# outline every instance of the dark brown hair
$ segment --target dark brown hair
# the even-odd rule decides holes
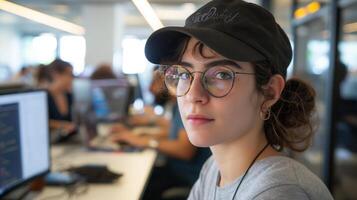
[[[271,113],[269,118],[264,121],[264,131],[267,139],[271,146],[281,152],[285,147],[295,151],[302,152],[308,148],[315,130],[314,124],[312,120],[315,109],[315,98],[316,94],[314,89],[307,83],[297,78],[292,78],[287,80],[280,98],[271,108]],[[267,62],[263,62],[253,63],[255,67],[256,86],[258,91],[262,93],[267,99],[271,98],[267,92],[262,87],[267,84],[272,76],[279,73],[285,80],[285,75]],[[183,54],[187,48],[187,44],[190,38],[188,37],[182,40],[176,51],[169,56],[161,60],[163,64],[173,63],[181,60]],[[200,42],[197,42],[194,48],[202,57],[207,58],[203,53],[204,44]]]
[[[267,140],[276,150],[281,151],[286,147],[292,150],[300,152],[305,150],[309,147],[313,135],[315,131],[315,127],[313,125],[313,116],[315,109],[315,98],[316,94],[314,89],[307,83],[297,78],[292,78],[287,81],[279,99],[271,108],[271,117],[264,122],[264,129]],[[255,63],[256,88],[269,99],[269,95],[264,91],[263,86],[267,84],[272,76],[280,73],[266,62]]]
[[[165,86],[164,82],[164,78],[163,74],[158,71],[159,70],[159,66],[155,66],[153,70],[152,76],[152,80],[149,87],[150,92],[153,94],[154,98],[154,104],[157,105],[165,106],[167,102],[169,102],[172,98],[168,90]]]
[[[54,60],[47,66],[50,67],[50,72],[53,73],[61,74],[65,73],[68,68],[73,69],[72,65],[68,62],[64,61],[60,59],[56,59]]]
[[[51,82],[52,80],[52,79],[49,68],[48,66],[41,64],[37,66],[37,71],[36,75],[37,75],[36,77],[37,83],[42,84],[40,83],[47,82]]]
[[[117,77],[113,70],[111,65],[109,64],[103,63],[99,65],[98,65],[94,72],[91,74],[90,79],[94,80],[105,79],[116,79]]]

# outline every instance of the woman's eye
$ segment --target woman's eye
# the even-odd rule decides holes
[[[232,77],[231,73],[225,72],[217,72],[215,76],[216,79],[227,80],[232,79]]]
[[[190,78],[189,75],[190,77],[189,73],[185,72],[184,72],[182,73],[181,73],[178,75],[180,79],[184,80],[188,80]]]

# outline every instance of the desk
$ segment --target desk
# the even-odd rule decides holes
[[[108,185],[102,184],[90,184],[87,192],[78,196],[75,196],[75,199],[95,200],[102,199],[138,200],[143,192],[152,169],[157,155],[157,152],[153,150],[145,150],[141,152],[126,153],[118,152],[120,153],[104,152],[89,152],[80,147],[70,146],[54,146],[51,151],[53,167],[52,165],[52,171],[56,171],[62,169],[72,166],[87,164],[106,164],[111,171],[123,173],[123,175],[116,183]],[[47,197],[59,194],[65,190],[60,187],[47,187],[34,199],[46,199]],[[63,195],[61,199],[67,199],[67,195]]]

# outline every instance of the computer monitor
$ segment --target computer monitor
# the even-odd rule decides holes
[[[124,77],[119,79],[114,79],[94,80],[91,82],[92,106],[96,117],[98,121],[114,121],[124,119],[128,114],[129,106],[132,95],[131,88],[129,83]]]
[[[50,171],[49,131],[48,120],[47,93],[42,90],[22,91],[7,93],[0,93],[0,198],[18,186],[46,173]]]

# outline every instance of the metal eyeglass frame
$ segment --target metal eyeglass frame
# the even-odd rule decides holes
[[[163,69],[164,79],[165,84],[166,88],[170,91],[169,87],[167,86],[166,79],[166,74],[167,70],[173,67],[179,67],[183,69],[188,72],[190,80],[190,84],[187,90],[184,94],[180,95],[173,94],[174,96],[179,97],[185,96],[189,91],[191,89],[192,83],[194,79],[194,74],[197,73],[201,73],[200,80],[201,85],[208,93],[210,95],[216,98],[222,98],[228,95],[231,91],[234,85],[236,76],[238,74],[251,75],[255,75],[255,73],[242,72],[238,72],[234,71],[228,67],[224,67],[224,68],[229,70],[233,75],[233,80],[230,88],[227,93],[221,96],[218,96],[213,94],[207,89],[207,85],[205,83],[204,79],[206,72],[212,68],[216,67],[218,66],[213,66],[208,68],[203,71],[195,71],[191,72],[181,65],[161,65],[160,67]]]

